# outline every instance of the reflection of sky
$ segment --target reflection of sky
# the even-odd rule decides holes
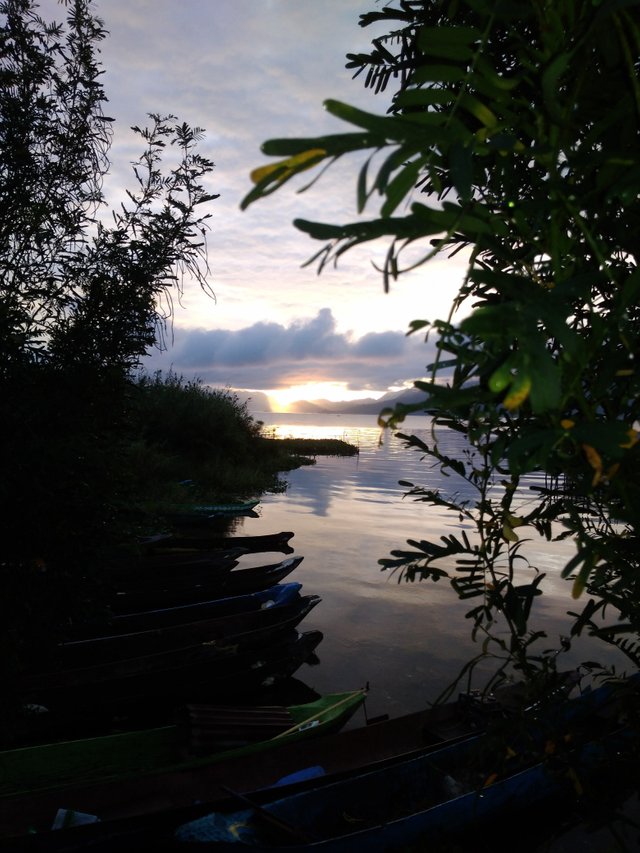
[[[320,437],[349,438],[360,446],[359,458],[318,458],[317,465],[300,468],[285,475],[290,484],[285,494],[265,496],[259,508],[260,518],[245,519],[241,533],[295,531],[291,544],[304,559],[293,578],[303,584],[304,594],[320,594],[322,601],[301,628],[319,628],[326,635],[318,650],[321,666],[302,668],[298,677],[320,692],[347,689],[371,681],[370,713],[396,713],[420,707],[445,687],[467,660],[481,649],[470,641],[470,623],[464,616],[475,602],[458,602],[447,581],[399,582],[398,575],[380,571],[378,560],[389,556],[392,550],[405,548],[407,539],[438,540],[440,536],[460,533],[458,514],[403,497],[405,489],[397,484],[400,478],[453,491],[461,485],[421,460],[421,453],[407,450],[401,442],[387,435],[381,447],[374,417],[268,415],[268,422],[289,423],[287,434],[294,434],[306,424],[324,427]],[[538,648],[557,648],[559,635],[568,633],[567,611],[575,609],[568,584],[560,579],[560,570],[572,548],[571,544],[534,541],[524,546],[533,566],[549,574],[544,583],[547,594],[536,602],[531,627],[545,629],[549,635]],[[562,660],[562,666],[575,666],[580,660],[602,657],[602,647],[584,638]],[[533,579],[534,570],[523,566],[521,583]]]

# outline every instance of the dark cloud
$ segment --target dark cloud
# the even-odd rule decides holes
[[[330,308],[323,308],[312,318],[293,322],[288,326],[271,322],[259,322],[240,330],[175,330],[175,345],[167,353],[152,352],[147,362],[147,369],[171,369],[185,376],[196,376],[206,383],[241,388],[272,389],[310,382],[340,382],[355,390],[384,391],[390,386],[420,377],[433,354],[420,339],[408,337],[401,331],[372,332],[360,338],[336,331],[336,323]]]

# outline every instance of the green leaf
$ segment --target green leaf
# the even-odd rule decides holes
[[[357,186],[357,207],[358,213],[362,213],[366,206],[369,196],[367,189],[367,174],[369,165],[371,161],[370,157],[365,163],[360,171]]]
[[[387,143],[383,136],[367,133],[355,133],[338,134],[314,138],[282,139],[275,139],[269,140],[262,145],[261,150],[267,156],[289,157],[302,153],[308,150],[316,148],[325,150],[329,156],[336,156],[348,152],[383,146]]]
[[[427,158],[423,158],[408,164],[397,174],[387,187],[386,192],[386,200],[382,206],[380,214],[384,217],[390,216],[399,205],[416,185],[419,176]]]
[[[456,93],[450,90],[430,87],[430,88],[415,89],[405,90],[399,93],[394,100],[394,105],[400,108],[404,108],[438,106],[449,104],[455,101],[456,97]]]
[[[539,364],[535,363],[530,365],[529,372],[531,380],[531,387],[529,397],[532,410],[535,414],[541,414],[559,409],[561,400],[561,391],[560,372],[557,366],[552,363]]]
[[[455,66],[451,65],[426,65],[418,67],[411,77],[411,82],[415,84],[420,84],[434,82],[455,83],[462,82],[466,79],[467,75],[466,71]]]
[[[388,139],[404,139],[419,132],[414,123],[392,116],[381,116],[367,112],[339,101],[329,99],[324,102],[324,106],[329,113],[342,120],[365,129]]]
[[[473,172],[472,151],[471,146],[458,142],[452,145],[449,150],[449,159],[452,179],[455,187],[460,197],[464,201],[470,200]]]
[[[542,75],[542,89],[546,107],[550,114],[557,120],[562,119],[562,111],[557,95],[561,89],[560,80],[567,68],[572,56],[568,53],[562,53],[554,58],[545,69]]]
[[[406,335],[409,335],[421,330],[426,327],[428,327],[431,325],[430,321],[424,320],[414,320],[409,323],[409,330]]]
[[[472,58],[475,50],[470,46],[481,38],[481,33],[471,28],[453,27],[444,27],[422,27],[418,33],[418,45],[426,57],[434,56],[454,60],[468,60]]]
[[[498,122],[495,114],[482,102],[477,98],[469,94],[463,94],[459,100],[460,106],[466,110],[478,120],[481,124],[490,129],[496,127]]]

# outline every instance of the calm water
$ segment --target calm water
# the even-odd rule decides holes
[[[260,518],[243,519],[238,535],[290,530],[296,533],[291,543],[304,560],[291,579],[303,583],[303,593],[320,595],[323,599],[302,624],[303,629],[321,629],[325,635],[317,653],[320,662],[314,666],[304,665],[296,677],[320,693],[356,688],[369,682],[368,714],[396,714],[422,708],[450,683],[465,662],[481,649],[469,639],[468,603],[459,602],[446,581],[408,583],[381,569],[377,560],[388,556],[393,549],[405,547],[407,538],[435,538],[462,529],[457,515],[404,497],[406,489],[398,484],[399,479],[452,491],[461,487],[422,460],[420,452],[408,449],[396,436],[386,433],[380,444],[381,433],[372,416],[331,416],[255,413],[279,436],[342,438],[360,447],[359,456],[347,458],[319,457],[316,464],[287,473],[288,488],[285,493],[264,496],[259,508]],[[559,571],[573,551],[572,543],[547,543],[539,540],[527,553],[532,563],[547,574],[543,602],[529,626],[547,631],[547,647],[558,647],[558,636],[568,633],[567,611],[575,608],[568,583],[559,578]],[[603,647],[585,639],[561,657],[561,665],[569,667],[589,658],[603,659]],[[414,416],[405,422],[404,431],[417,434],[430,444],[429,423]],[[441,447],[454,452],[461,438],[454,432],[442,437]],[[264,562],[280,559],[282,555],[268,555]],[[254,558],[244,557],[247,565],[256,563]]]

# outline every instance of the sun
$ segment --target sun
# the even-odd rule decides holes
[[[326,382],[310,382],[310,383],[294,385],[284,389],[274,389],[266,391],[273,412],[287,412],[292,403],[302,400],[315,401],[313,400],[346,401],[368,398],[378,399],[384,392],[377,392],[368,390],[358,391],[349,390],[346,383]]]

